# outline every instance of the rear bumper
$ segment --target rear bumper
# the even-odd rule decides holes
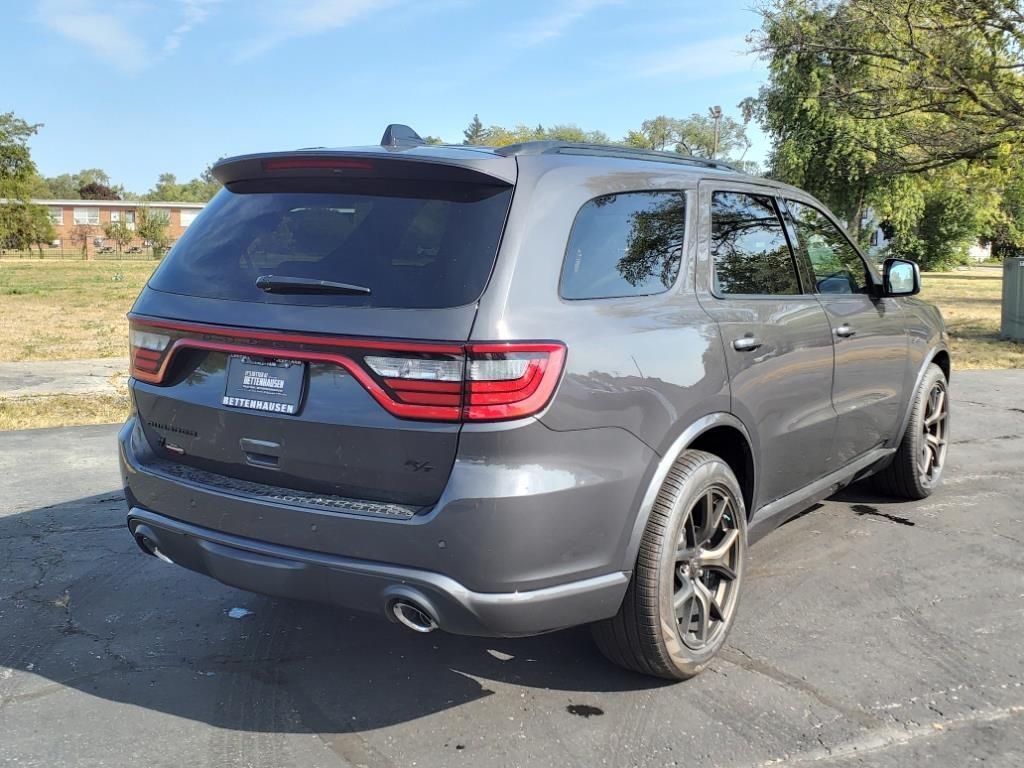
[[[629,575],[619,572],[533,591],[506,593],[475,593],[449,577],[434,573],[277,546],[186,524],[134,506],[128,513],[129,528],[136,537],[144,537],[175,564],[212,577],[228,585],[264,594],[331,604],[345,608],[389,615],[388,606],[398,599],[410,600],[428,609],[442,630],[460,634],[484,636],[509,636],[528,635],[586,622],[613,614],[618,609]]]
[[[141,526],[169,560],[242,589],[386,614],[389,602],[404,595],[431,608],[441,629],[463,634],[507,636],[533,634],[611,617],[618,610],[629,579],[628,547],[640,494],[653,453],[629,433],[618,429],[557,432],[535,422],[509,430],[491,428],[462,434],[459,455],[443,494],[433,507],[409,519],[397,520],[335,512],[227,491],[162,473],[135,418],[119,434],[121,467],[133,532]]]

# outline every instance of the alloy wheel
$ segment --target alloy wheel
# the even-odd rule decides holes
[[[728,624],[737,602],[738,588],[737,580],[743,543],[735,518],[738,510],[726,488],[716,486],[711,488],[691,506],[683,523],[676,552],[673,604],[680,638],[689,649],[699,650],[713,643]]]
[[[922,421],[923,437],[918,459],[918,470],[923,481],[933,483],[938,479],[944,464],[948,443],[947,431],[948,417],[948,401],[947,392],[943,382],[937,381],[932,387],[925,402],[924,417]]]

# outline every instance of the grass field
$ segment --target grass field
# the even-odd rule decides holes
[[[0,361],[24,361],[118,357],[126,355],[127,324],[124,316],[155,266],[154,261],[36,261],[0,258]],[[925,273],[922,297],[940,306],[949,329],[955,369],[986,368],[1024,368],[1024,344],[999,340],[1002,266],[994,265],[947,273]],[[129,405],[122,386],[116,394],[105,396],[56,396],[0,400],[0,429],[111,422],[123,419]]]
[[[125,315],[156,265],[155,261],[35,261],[15,259],[0,259],[0,361],[49,360],[127,356],[127,326]]]

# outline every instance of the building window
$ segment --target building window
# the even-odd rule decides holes
[[[123,211],[113,210],[110,214],[110,219],[112,223],[119,222],[123,220],[126,224],[129,230],[135,230],[135,212],[128,210]]]
[[[98,207],[75,207],[73,210],[73,220],[75,225],[87,225],[98,226],[100,222],[100,212]]]
[[[180,209],[180,224],[182,228],[186,228],[192,224],[201,211],[197,210],[192,210]]]
[[[62,226],[64,222],[63,219],[63,208],[59,207],[48,207],[48,214],[51,224],[57,226]]]

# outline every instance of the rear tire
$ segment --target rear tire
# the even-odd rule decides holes
[[[908,425],[891,463],[872,478],[873,487],[887,495],[912,500],[924,499],[931,494],[940,483],[946,457],[949,437],[949,409],[948,382],[941,368],[933,363],[928,367],[917,393]]]
[[[718,457],[702,451],[684,451],[669,471],[658,494],[643,535],[635,568],[621,607],[614,617],[592,625],[592,634],[599,649],[613,663],[644,674],[675,680],[690,678],[702,671],[723,645],[735,618],[746,552],[746,512],[740,487],[730,467]]]

